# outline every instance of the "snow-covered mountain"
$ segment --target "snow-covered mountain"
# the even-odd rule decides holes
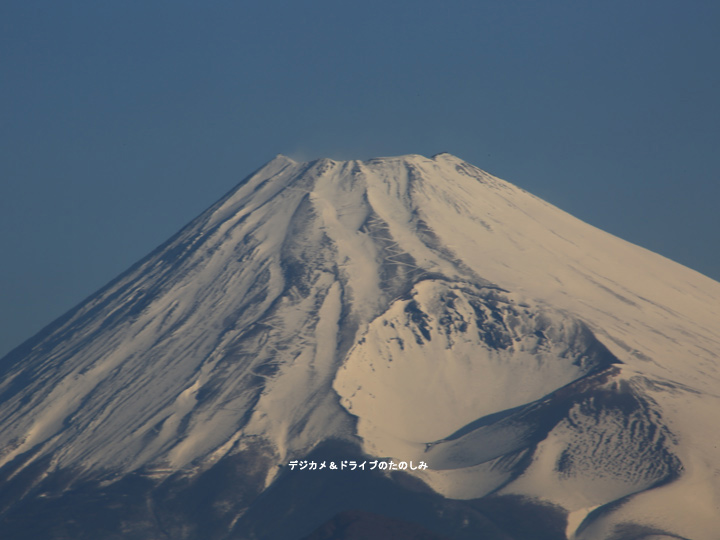
[[[446,153],[427,158],[417,155],[342,162],[323,159],[303,164],[279,155],[138,264],[0,361],[0,524],[11,538],[301,538],[345,511],[373,512],[451,538],[716,539],[720,526],[720,302],[720,283],[586,224],[522,190]],[[415,470],[301,470],[290,462],[378,461],[429,465]]]

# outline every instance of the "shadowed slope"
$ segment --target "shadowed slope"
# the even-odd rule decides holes
[[[42,513],[57,515],[73,500],[75,529],[48,524],[46,538],[116,533],[83,519],[83,506],[101,504],[114,531],[169,538],[226,538],[274,527],[271,515],[259,511],[267,500],[278,501],[276,488],[287,480],[286,463],[305,458],[326,441],[345,441],[365,456],[428,462],[431,469],[411,473],[434,504],[493,499],[531,501],[527,507],[561,507],[551,528],[583,540],[605,539],[628,525],[704,540],[718,530],[717,429],[720,335],[720,284],[585,224],[533,196],[448,154],[339,162],[326,159],[301,164],[281,156],[260,169],[156,251],[0,362],[0,498],[5,524],[32,523]],[[306,525],[307,533],[342,510],[328,501]],[[397,488],[399,497],[415,500],[393,475],[377,479]],[[130,516],[119,509],[117,500],[140,499]],[[462,518],[453,514],[445,530],[462,530]],[[235,493],[228,479],[244,487]],[[378,497],[372,488],[363,497]]]

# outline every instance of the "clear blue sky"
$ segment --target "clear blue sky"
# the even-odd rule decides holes
[[[215,201],[243,177],[279,152],[304,160],[318,157],[353,158],[448,151],[520,186],[588,222],[720,280],[720,5],[717,1],[611,0],[593,2],[563,1],[309,1],[4,0],[0,10],[0,355],[16,346],[130,266]]]

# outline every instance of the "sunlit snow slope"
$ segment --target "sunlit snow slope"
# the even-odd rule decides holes
[[[720,528],[720,431],[715,427],[720,408],[720,284],[687,268],[603,232],[449,154],[339,162],[325,159],[301,164],[279,155],[132,269],[2,360],[0,371],[0,463],[15,476],[36,460],[49,458],[47,473],[69,469],[117,477],[140,469],[161,478],[179,470],[199,470],[252,445],[263,447],[265,485],[270,486],[288,460],[301,458],[326,439],[358,440],[369,455],[428,462],[431,469],[413,474],[447,498],[473,499],[492,494],[518,494],[553,503],[567,512],[567,536],[585,539],[608,538],[632,526],[653,533],[711,540]]]

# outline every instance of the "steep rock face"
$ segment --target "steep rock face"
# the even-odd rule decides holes
[[[407,506],[381,497],[383,490],[427,507],[416,519],[439,535],[521,538],[513,522],[498,517],[554,507],[546,532],[586,539],[629,536],[640,530],[703,539],[720,529],[717,480],[719,432],[712,429],[720,404],[716,395],[720,341],[720,284],[583,223],[531,195],[448,154],[340,162],[326,159],[301,164],[280,156],[249,177],[160,248],[0,362],[0,511],[16,538],[37,515],[56,515],[59,521],[36,533],[49,538],[65,536],[164,538],[248,538],[259,537],[298,538],[342,511],[356,508],[409,520]],[[322,494],[336,486],[334,477],[305,477],[293,493],[317,492],[310,518],[290,509],[303,507],[278,487],[297,485],[286,464],[341,441],[346,456],[428,462],[430,469],[370,476],[353,497],[328,500]],[[108,501],[103,526],[80,517],[91,500]],[[287,506],[286,525],[276,526],[268,509]],[[141,502],[130,514],[112,509],[130,496]],[[61,521],[70,501],[77,514],[74,529]],[[494,505],[498,523],[476,508]],[[352,491],[359,479],[347,478],[342,485]],[[368,502],[387,500],[382,509]],[[326,454],[342,460],[342,451]]]

